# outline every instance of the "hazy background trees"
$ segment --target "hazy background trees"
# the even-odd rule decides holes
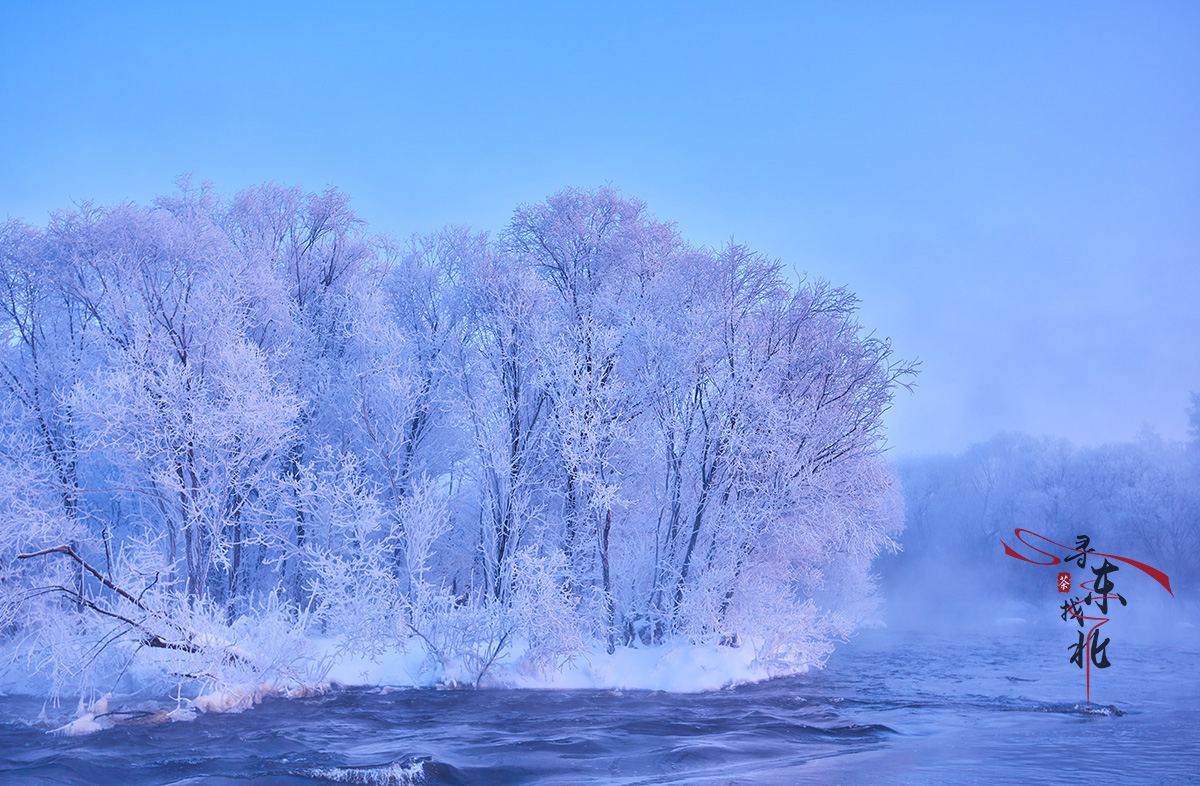
[[[1019,548],[1012,538],[1014,528],[1023,527],[1070,546],[1077,535],[1088,535],[1095,550],[1131,557],[1168,573],[1175,600],[1153,586],[1137,600],[1143,612],[1170,603],[1175,610],[1195,609],[1200,578],[1200,408],[1200,397],[1194,396],[1188,413],[1192,427],[1188,443],[1168,442],[1147,429],[1135,442],[1079,448],[1059,439],[1007,433],[973,446],[959,456],[914,457],[897,463],[906,501],[906,526],[902,553],[882,560],[885,595],[900,600],[924,599],[927,613],[979,605],[978,599],[1045,601],[1048,575],[1005,555],[1001,540]]]
[[[688,641],[753,646],[762,659],[793,666],[821,658],[832,638],[850,631],[872,594],[871,562],[900,532],[900,492],[883,458],[883,414],[894,390],[914,372],[856,323],[854,295],[821,281],[790,281],[779,263],[736,244],[715,250],[693,248],[641,204],[610,189],[562,191],[517,212],[497,239],[456,227],[402,242],[371,236],[336,189],[314,194],[268,184],[227,197],[188,184],[152,205],[83,206],[56,215],[44,230],[9,221],[0,231],[0,478],[0,623],[11,652],[39,652],[63,683],[86,682],[156,656],[250,666],[256,656],[234,636],[268,617],[304,635],[332,635],[365,653],[419,638],[447,679],[477,681],[509,647],[522,647],[531,668],[550,668],[592,641],[613,648]],[[971,481],[989,488],[985,527],[1008,516],[1004,466]],[[1177,515],[1168,503],[1142,497],[1159,518]],[[1181,545],[1163,533],[1158,547],[1174,555]],[[197,675],[202,668],[174,663],[171,673]]]

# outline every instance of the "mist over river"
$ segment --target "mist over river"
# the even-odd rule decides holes
[[[296,700],[270,700],[244,714],[205,714],[190,722],[122,726],[80,738],[55,737],[29,723],[41,712],[42,702],[16,695],[0,699],[0,782],[12,786],[28,784],[394,784],[781,784],[1200,783],[1200,644],[1193,626],[1177,622],[1110,632],[1112,668],[1092,671],[1092,705],[1085,704],[1084,673],[1067,662],[1072,630],[1056,619],[1001,620],[976,632],[870,629],[837,649],[825,668],[801,676],[700,694],[654,692],[361,689]]]

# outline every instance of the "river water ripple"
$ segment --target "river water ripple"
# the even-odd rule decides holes
[[[0,697],[0,784],[92,784],[122,786],[170,784],[328,784],[905,784],[1200,783],[1200,653],[1193,637],[1156,645],[1128,639],[1110,646],[1113,668],[1093,673],[1092,706],[1085,705],[1083,674],[1067,663],[1065,628],[1013,625],[971,635],[870,631],[839,648],[824,671],[694,696],[652,692],[351,690],[300,700],[270,700],[245,714],[201,716],[190,722],[123,726],[78,739],[55,737],[29,724],[42,703],[26,697]]]

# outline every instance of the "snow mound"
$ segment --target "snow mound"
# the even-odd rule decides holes
[[[200,712],[240,712],[253,707],[269,697],[298,698],[323,694],[328,688],[328,684],[308,684],[290,687],[270,682],[263,682],[258,684],[228,687],[199,696],[191,702],[191,707]]]

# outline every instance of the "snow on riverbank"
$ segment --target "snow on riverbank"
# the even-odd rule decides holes
[[[310,666],[300,680],[296,670],[289,679],[268,678],[254,683],[219,685],[194,683],[192,698],[184,686],[170,706],[166,702],[149,710],[145,700],[128,709],[137,698],[106,695],[93,702],[80,702],[76,718],[52,730],[57,734],[70,736],[94,733],[120,724],[190,720],[202,712],[242,712],[271,697],[298,698],[343,688],[411,689],[472,687],[471,674],[461,662],[442,663],[429,655],[421,640],[406,641],[406,648],[393,648],[374,656],[347,652],[336,639],[306,640],[301,657]],[[483,689],[641,690],[686,693],[710,691],[806,670],[794,667],[783,672],[757,660],[752,646],[681,645],[620,648],[610,655],[599,644],[554,666],[534,668],[519,642],[495,662],[473,686]],[[34,692],[20,689],[9,677],[7,688],[19,693]]]
[[[803,670],[794,668],[783,673],[757,661],[753,646],[729,647],[710,645],[667,645],[636,648],[619,647],[610,655],[597,645],[566,660],[556,668],[536,668],[518,654],[510,654],[497,660],[478,682],[479,688],[642,690],[654,690],[686,693],[717,690],[731,685],[759,681]],[[472,684],[471,676],[460,662],[442,664],[430,659],[420,642],[412,642],[407,651],[392,650],[377,657],[339,653],[336,642],[326,640],[314,642],[330,665],[325,681],[337,686],[418,687],[459,686]]]

